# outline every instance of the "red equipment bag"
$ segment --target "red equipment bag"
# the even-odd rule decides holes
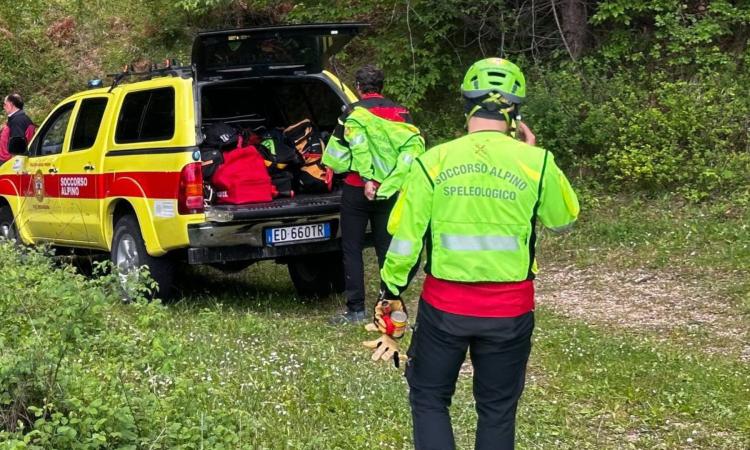
[[[224,152],[223,157],[224,161],[214,173],[211,181],[216,190],[218,204],[240,204],[272,201],[273,195],[273,186],[262,157],[253,145],[247,146]]]

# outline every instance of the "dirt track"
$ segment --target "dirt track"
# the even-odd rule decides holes
[[[711,291],[711,285],[717,286],[732,280],[727,276],[726,280],[712,279],[710,284],[678,272],[651,272],[643,270],[626,270],[609,271],[592,268],[558,267],[546,266],[537,280],[537,303],[562,315],[594,325],[615,326],[630,330],[656,334],[666,339],[685,340],[688,345],[698,345],[708,352],[735,355],[742,361],[750,362],[750,320],[737,311],[730,301]]]

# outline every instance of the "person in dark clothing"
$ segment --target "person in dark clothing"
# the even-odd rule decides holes
[[[0,163],[10,159],[12,155],[8,151],[8,144],[12,138],[23,138],[27,144],[34,131],[34,125],[23,109],[24,105],[22,97],[18,94],[13,93],[5,97],[3,103],[3,108],[7,115],[8,119],[4,129],[0,133]]]
[[[384,77],[382,70],[368,64],[356,72],[356,88],[361,100],[351,105],[342,116],[329,142],[322,162],[339,173],[344,172],[341,213],[342,246],[345,275],[345,294],[347,301],[347,311],[331,319],[331,323],[357,323],[366,320],[363,252],[368,222],[371,226],[379,267],[383,264],[386,252],[391,240],[386,227],[389,215],[396,199],[396,194],[412,160],[424,151],[424,144],[418,129],[414,128],[408,109],[382,96]]]

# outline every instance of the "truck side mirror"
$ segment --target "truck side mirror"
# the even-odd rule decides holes
[[[26,141],[24,137],[14,137],[9,140],[8,147],[8,153],[15,155],[22,155],[27,153],[27,145]]]

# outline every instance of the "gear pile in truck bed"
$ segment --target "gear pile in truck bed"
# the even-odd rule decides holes
[[[246,121],[215,121],[203,127],[204,140],[201,146],[201,152],[206,202],[220,204],[239,204],[270,201],[280,197],[293,197],[297,193],[326,193],[332,190],[333,173],[324,167],[321,162],[324,146],[324,133],[320,132],[308,118],[288,127],[267,129],[262,125],[258,126],[256,120]]]

